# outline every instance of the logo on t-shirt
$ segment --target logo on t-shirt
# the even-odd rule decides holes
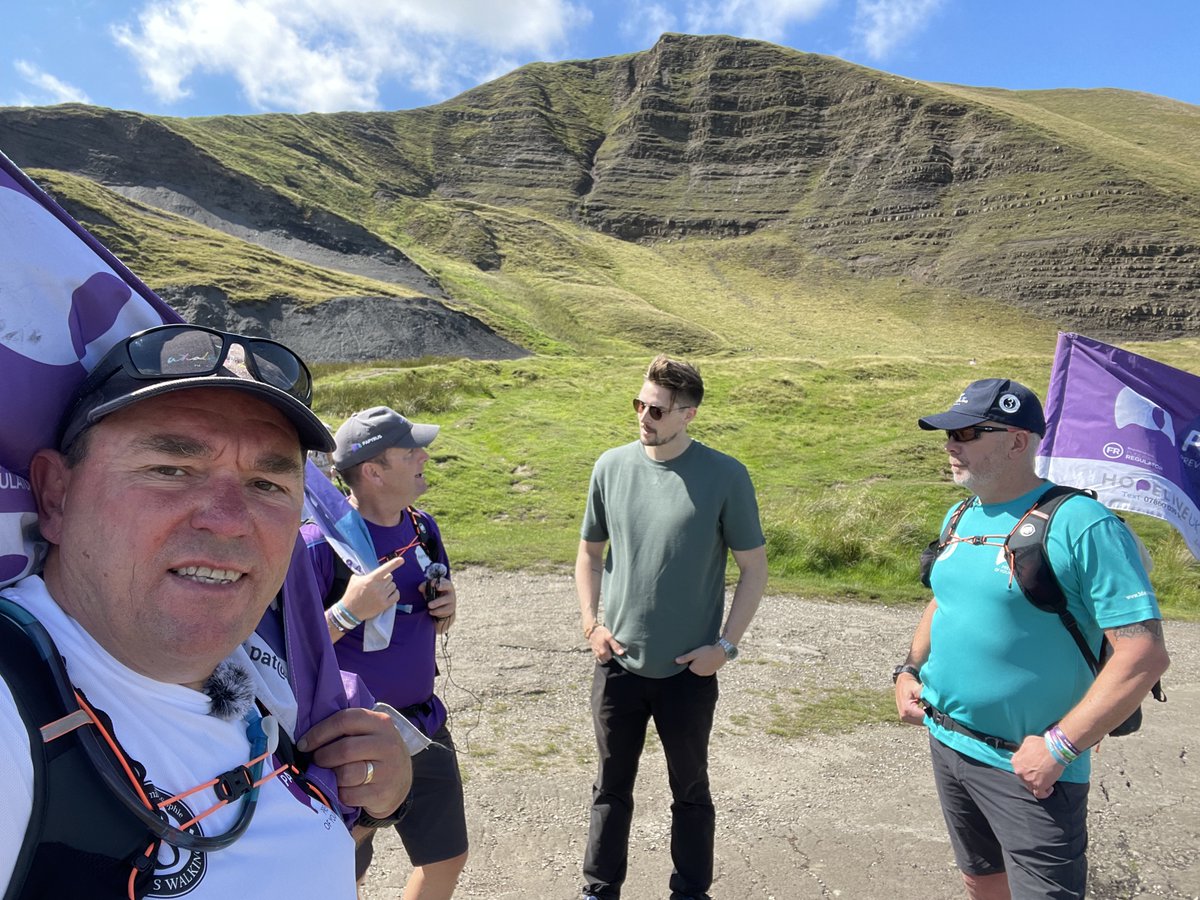
[[[204,877],[207,867],[207,859],[204,853],[175,847],[164,841],[159,847],[158,858],[148,894],[151,897],[179,897],[189,893],[196,888]],[[195,815],[183,800],[175,800],[167,805],[163,811],[171,825],[177,827],[191,820]],[[147,795],[156,806],[169,797],[151,784],[148,788]],[[184,829],[186,833],[202,837],[203,832],[198,821]]]
[[[1009,564],[1005,550],[1006,548],[1001,546],[998,551],[994,566],[994,572],[999,573],[1007,577],[1011,576]]]
[[[269,649],[262,647],[250,642],[247,648],[251,661],[265,669],[272,670],[286,683],[287,677],[287,668],[286,661]]]

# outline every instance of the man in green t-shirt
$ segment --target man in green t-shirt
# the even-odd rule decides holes
[[[707,772],[708,745],[718,693],[715,671],[738,654],[737,646],[760,602],[767,579],[766,552],[753,485],[743,464],[692,439],[687,432],[704,395],[703,381],[695,367],[660,355],[652,362],[633,404],[639,423],[639,440],[603,453],[592,472],[575,573],[584,631],[596,660],[591,704],[599,754],[584,867],[584,900],[617,900],[625,878],[635,779],[649,719],[653,718],[664,750],[673,798],[671,851],[674,868],[669,883],[672,900],[707,900],[712,879],[715,818]],[[740,575],[723,628],[726,558],[731,550]],[[599,616],[601,595],[604,601],[603,624]]]
[[[934,777],[958,866],[971,900],[1083,898],[1086,892],[1087,800],[1091,747],[1130,716],[1168,665],[1158,606],[1135,541],[1123,522],[1087,495],[1069,496],[1051,518],[1045,543],[1053,573],[1089,646],[1098,649],[1103,633],[1112,645],[1112,654],[1096,678],[1058,614],[1038,609],[1026,598],[1011,569],[1005,539],[1052,484],[1035,475],[1035,457],[1046,426],[1040,401],[1027,387],[1008,379],[984,379],[970,384],[949,411],[918,420],[924,430],[944,430],[953,481],[977,495],[963,511],[932,569],[933,596],[918,626],[907,658],[893,673],[900,719],[929,727]]]

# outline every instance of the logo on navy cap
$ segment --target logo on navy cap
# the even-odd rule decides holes
[[[999,398],[998,405],[1002,411],[1010,415],[1015,413],[1021,408],[1021,403],[1017,396],[1011,393],[1006,393]]]

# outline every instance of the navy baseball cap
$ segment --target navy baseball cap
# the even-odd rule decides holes
[[[378,456],[391,447],[408,448],[426,447],[434,440],[440,429],[439,425],[414,423],[387,406],[377,406],[353,414],[336,432],[332,459],[335,467],[340,471],[344,471]]]
[[[953,430],[987,422],[994,422],[1033,432],[1041,436],[1045,434],[1045,421],[1042,406],[1037,396],[1029,389],[1020,383],[1006,379],[984,379],[970,383],[948,411],[918,419],[919,426],[926,430]]]
[[[75,392],[60,423],[59,448],[65,453],[83,431],[110,414],[145,399],[177,391],[198,388],[230,388],[249,393],[278,409],[296,428],[303,450],[330,450],[333,442],[321,420],[312,412],[312,378],[305,364],[292,350],[272,340],[234,334],[200,326],[180,323],[157,326],[134,334],[113,345]]]

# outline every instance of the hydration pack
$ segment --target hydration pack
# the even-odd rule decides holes
[[[9,688],[28,731],[34,776],[31,815],[5,898],[78,897],[140,897],[148,891],[160,842],[118,796],[126,780],[115,752],[101,741],[77,700],[53,641],[38,621],[23,608],[0,597],[0,676]]]
[[[143,799],[149,791],[144,767],[124,751],[115,735],[110,718],[71,683],[64,663],[45,627],[24,608],[0,596],[0,678],[9,689],[28,734],[33,781],[31,816],[3,900],[35,900],[79,897],[134,900],[145,896],[153,886],[160,844],[190,837],[169,825],[164,815],[148,810]],[[329,800],[304,775],[310,756],[299,751],[283,729],[279,729],[279,743],[274,755],[287,768],[294,784],[327,806]],[[234,828],[218,838],[194,838],[208,853],[234,842],[251,820],[244,814]],[[217,776],[220,784],[240,785],[244,767]]]
[[[1096,499],[1096,492],[1062,485],[1055,485],[1048,489],[1018,521],[1005,539],[1004,550],[1012,574],[1025,597],[1038,609],[1056,614],[1075,642],[1094,677],[1112,652],[1107,637],[1102,639],[1099,655],[1089,645],[1076,619],[1067,607],[1067,599],[1054,572],[1046,546],[1046,539],[1054,512],[1070,497],[1081,494]],[[931,542],[921,554],[920,560],[922,585],[931,587],[930,578],[933,566],[941,552],[952,540],[957,524],[975,497],[962,501],[952,513],[938,539]],[[1133,733],[1141,727],[1142,713],[1140,707],[1109,733],[1114,737]],[[1150,691],[1156,701],[1165,702],[1166,696],[1159,680]]]

